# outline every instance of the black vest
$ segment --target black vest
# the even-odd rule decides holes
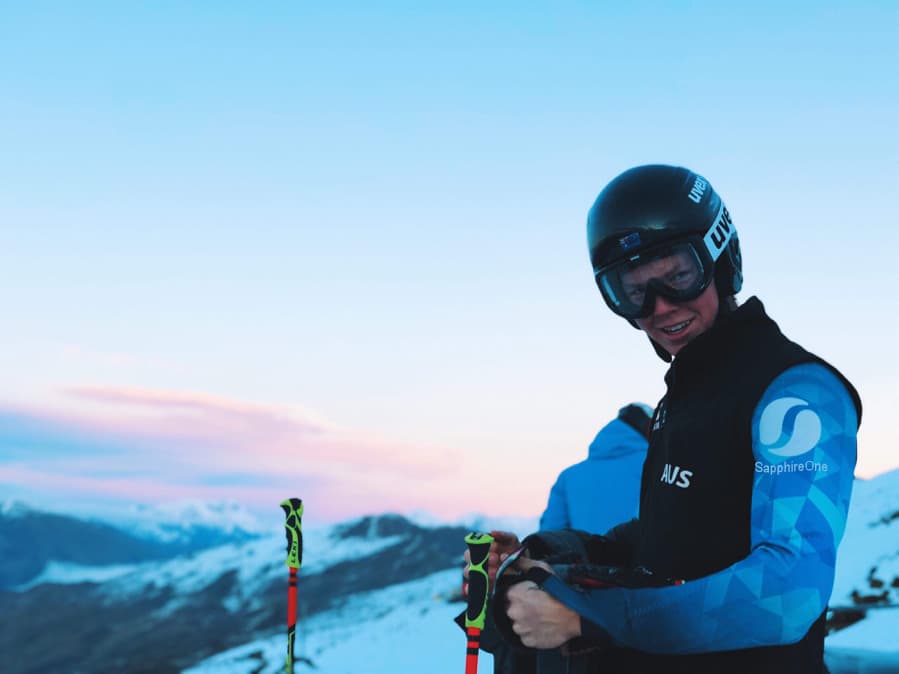
[[[699,336],[680,351],[666,375],[667,392],[654,413],[652,437],[643,470],[640,505],[640,537],[635,561],[663,576],[690,580],[715,573],[746,557],[750,551],[750,515],[755,460],[751,444],[751,423],[754,410],[767,387],[776,377],[794,365],[815,362],[826,366],[840,378],[853,399],[861,419],[861,402],[853,386],[830,365],[783,336],[758,299],[752,298],[735,311],[722,314],[712,329]],[[823,665],[824,618],[823,614],[800,642],[791,645],[688,656],[645,657],[644,666],[633,671],[744,672],[822,672]]]

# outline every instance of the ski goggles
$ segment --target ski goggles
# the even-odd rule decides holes
[[[686,302],[698,298],[710,285],[714,276],[715,263],[701,235],[650,247],[625,259],[603,268],[595,274],[595,280],[607,304],[616,314],[629,319],[644,318],[652,314],[657,296],[661,296],[673,302]]]

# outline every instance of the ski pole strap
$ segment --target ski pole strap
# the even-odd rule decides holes
[[[287,558],[285,563],[289,567],[296,569],[300,568],[302,563],[302,518],[304,507],[301,499],[297,498],[290,498],[281,502],[280,506],[284,510],[286,518],[285,522],[287,543]]]
[[[488,573],[486,567],[491,544],[494,539],[490,534],[484,533],[471,532],[465,536],[465,541],[468,547],[470,557],[468,583],[468,602],[465,621],[466,628],[473,627],[484,629],[488,594]]]

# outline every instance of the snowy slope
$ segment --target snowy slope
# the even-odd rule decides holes
[[[286,572],[284,564],[286,540],[279,531],[155,562],[98,566],[50,562],[39,577],[1,598],[9,629],[0,631],[0,652],[13,653],[14,659],[0,668],[16,674],[55,670],[50,654],[85,672],[108,672],[111,662],[119,672],[172,671],[231,674],[282,672],[286,643],[283,626]],[[459,589],[463,527],[419,526],[398,516],[382,515],[304,531],[304,565],[300,573],[300,621],[296,653],[317,667],[297,666],[297,672],[389,672],[395,674],[458,672],[464,665],[465,637],[452,621],[463,605],[449,600]],[[846,607],[844,626],[826,637],[826,657],[832,673],[899,671],[899,608],[877,608],[865,612],[871,601],[899,603],[899,470],[868,481],[857,481],[847,529],[838,560],[837,579],[831,605]],[[510,529],[523,536],[537,524],[533,518],[494,520],[471,517],[477,529]],[[215,508],[197,507],[187,522],[227,521],[228,517]],[[25,512],[19,505],[6,504],[6,517]],[[48,619],[67,625],[65,632],[53,631]],[[50,616],[43,608],[63,597]],[[484,655],[481,671],[490,671],[489,656]],[[159,515],[159,522],[170,521],[171,511]]]
[[[899,674],[899,607],[896,608],[876,609],[869,611],[865,619],[827,637],[825,644],[825,661],[831,674]]]
[[[282,630],[286,592],[286,540],[281,532],[239,543],[232,543],[168,559],[114,566],[49,563],[37,581],[0,596],[5,629],[0,630],[0,670],[5,674],[30,674],[44,671],[117,672],[181,671],[214,654],[261,637],[274,639]],[[304,563],[301,573],[301,614],[323,625],[319,639],[343,629],[355,633],[355,618],[361,616],[369,623],[403,607],[414,593],[427,592],[414,620],[426,624],[428,615],[447,604],[443,599],[433,599],[434,592],[444,592],[443,583],[436,590],[424,579],[448,570],[458,587],[463,529],[455,527],[422,528],[396,515],[380,515],[304,531]],[[408,583],[419,583],[411,590],[401,588]],[[401,610],[395,618],[406,620]],[[315,646],[323,652],[326,642]]]
[[[899,672],[899,470],[895,470],[865,481],[855,481],[846,532],[839,551],[835,584],[830,603],[831,607],[856,608],[855,618],[863,616],[861,620],[827,636],[825,643],[826,660],[832,674],[847,674],[855,672]],[[878,607],[862,612],[868,606]],[[890,608],[878,608],[886,603]]]
[[[461,610],[461,604],[449,604],[438,598],[449,596],[458,584],[458,571],[448,570],[411,583],[353,597],[340,611],[322,613],[303,623],[296,653],[308,658],[318,670],[298,665],[297,672],[388,672],[395,674],[458,672],[464,658],[464,640],[450,619]],[[855,486],[853,504],[839,559],[832,604],[854,606],[853,596],[864,597],[886,590],[889,601],[897,602],[899,538],[899,470],[868,481],[859,481]],[[861,621],[831,634],[826,640],[827,662],[833,674],[856,672],[899,672],[899,608],[872,609]],[[282,670],[287,637],[277,634],[213,656],[188,671],[192,674],[274,674]],[[526,533],[533,520],[517,522],[478,521],[479,529],[501,528]],[[489,662],[482,664],[483,671],[491,671]]]
[[[894,608],[870,610],[865,619],[829,636],[826,641],[828,650],[835,652],[842,650],[857,650],[876,651],[884,653],[892,653],[896,658],[897,667],[899,664],[899,607]]]
[[[233,589],[222,601],[224,608],[231,612],[260,607],[264,589],[273,582],[286,576],[286,541],[284,535],[263,537],[249,542],[222,546],[162,563],[149,563],[136,566],[130,572],[116,577],[103,585],[102,592],[119,600],[142,595],[161,588],[169,589],[170,599],[156,611],[155,617],[165,617],[189,603],[192,595],[203,590],[212,580],[225,574],[233,574]],[[350,562],[366,557],[400,542],[402,537],[341,538],[339,525],[304,532],[304,562],[302,573],[306,575],[319,572],[335,564]]]
[[[86,565],[50,560],[46,565],[41,573],[29,581],[10,588],[13,592],[21,592],[45,584],[57,584],[62,585],[84,583],[102,583],[131,573],[139,566],[135,564],[101,565]]]
[[[837,576],[830,605],[852,605],[858,598],[867,597],[873,599],[881,596],[890,603],[899,603],[899,470],[895,470],[865,481],[855,481],[846,532],[840,548],[837,563]]]
[[[317,615],[299,624],[295,652],[297,673],[326,672],[330,674],[357,674],[368,672],[455,674],[464,668],[466,638],[452,619],[464,609],[462,603],[449,603],[446,599],[457,592],[460,578],[459,570],[448,570],[411,582],[355,596],[338,609]],[[187,670],[184,674],[282,674],[286,652],[286,635],[282,633],[216,655]],[[481,662],[481,671],[492,671],[492,658],[484,653]]]
[[[176,594],[187,594],[205,585],[215,576],[228,571],[236,571],[242,584],[249,586],[282,574],[285,568],[280,560],[284,557],[285,539],[283,535],[267,535],[251,541],[224,545],[166,561],[155,561],[139,564],[91,566],[51,561],[39,576],[15,589],[21,591],[44,583],[67,584],[120,580],[104,587],[105,592],[126,596],[140,593],[145,586],[170,586]],[[339,535],[341,525],[304,531],[304,573],[315,573],[338,562],[351,561],[374,553],[399,542],[401,537],[376,537],[368,539],[341,539]]]

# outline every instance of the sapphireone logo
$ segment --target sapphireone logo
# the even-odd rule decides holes
[[[686,489],[690,486],[690,479],[693,475],[693,471],[685,470],[678,466],[672,466],[666,463],[660,480],[670,485],[674,485],[678,487]]]
[[[799,456],[808,453],[818,444],[822,435],[822,426],[821,419],[806,400],[794,397],[783,397],[770,402],[762,412],[759,423],[759,438],[761,453],[772,463],[778,463],[785,459]]]

